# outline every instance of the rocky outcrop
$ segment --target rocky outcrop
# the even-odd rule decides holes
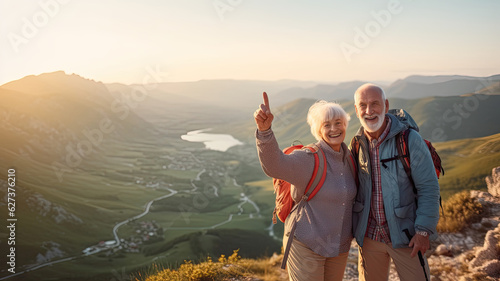
[[[500,167],[495,167],[497,168],[493,168],[491,176],[486,177],[486,181],[488,189],[488,192],[492,195],[496,197],[500,197]]]
[[[483,272],[487,274],[487,276],[494,277],[500,277],[500,262],[499,258],[500,225],[496,229],[488,231],[485,238],[483,247],[476,250],[474,254],[475,258],[473,258],[469,264],[469,268],[471,272]]]
[[[39,264],[45,263],[50,261],[56,258],[60,258],[64,256],[66,254],[60,249],[61,245],[57,243],[52,241],[48,241],[43,243],[41,248],[46,251],[43,253],[39,253],[36,257],[36,263]]]
[[[441,244],[436,247],[432,254],[428,259],[431,268],[432,280],[436,281],[455,280],[463,281],[474,280],[499,280],[500,276],[500,198],[493,196],[487,192],[479,191],[471,191],[471,197],[476,198],[478,202],[482,204],[486,211],[484,216],[480,222],[472,225],[460,233],[441,233],[438,240]]]
[[[54,222],[58,224],[65,223],[78,224],[82,224],[83,222],[80,218],[73,214],[69,212],[61,206],[54,203],[46,199],[39,193],[34,193],[29,196],[26,201],[30,209],[35,212],[41,216],[45,217],[49,217],[54,220]]]

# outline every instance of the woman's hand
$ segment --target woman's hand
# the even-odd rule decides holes
[[[265,131],[270,129],[271,127],[272,122],[274,118],[273,114],[271,112],[269,104],[269,100],[266,92],[263,92],[263,97],[264,103],[259,105],[261,106],[255,111],[254,116],[257,127],[259,131]]]

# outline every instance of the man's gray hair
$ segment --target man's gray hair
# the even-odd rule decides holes
[[[354,100],[356,105],[358,94],[363,92],[369,89],[375,89],[380,92],[384,101],[387,100],[384,90],[379,86],[372,83],[366,83],[362,85],[355,91],[354,96]]]

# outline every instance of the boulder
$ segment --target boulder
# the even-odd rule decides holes
[[[439,256],[446,256],[450,257],[454,255],[452,254],[451,250],[444,244],[440,244],[436,249],[434,253]]]
[[[475,254],[475,258],[471,260],[470,265],[469,263],[469,268],[473,271],[480,267],[487,264],[492,260],[498,260],[498,250],[497,246],[499,242],[500,227],[497,227],[496,229],[488,231],[485,238],[483,247],[479,248]]]
[[[500,197],[500,167],[495,167],[497,168],[493,168],[491,176],[486,177],[486,181],[488,189],[488,192],[492,195],[496,197]]]
[[[492,277],[496,277],[496,278],[500,277],[500,262],[497,258],[496,260],[492,260],[485,262],[485,264],[481,266],[476,268],[477,272],[481,272],[486,274],[487,276]]]

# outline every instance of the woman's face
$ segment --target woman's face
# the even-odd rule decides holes
[[[336,151],[340,151],[341,144],[342,144],[345,138],[346,130],[346,123],[343,119],[337,118],[339,119],[332,119],[323,123],[320,130],[320,134],[323,140],[329,145]]]

